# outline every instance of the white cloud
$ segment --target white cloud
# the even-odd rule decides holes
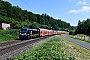
[[[81,9],[77,10],[71,10],[68,12],[66,13],[75,13],[86,12],[90,12],[90,7],[88,6],[83,6]]]
[[[86,1],[78,1],[76,5],[80,4],[84,5],[88,5]]]
[[[73,12],[77,13],[79,11],[75,10],[71,10],[67,13],[73,13]]]

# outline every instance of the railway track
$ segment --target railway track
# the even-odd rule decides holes
[[[11,46],[18,44],[18,43],[22,41],[20,40],[13,40],[13,41],[2,43],[0,45],[0,50]]]
[[[44,36],[46,37],[42,37],[28,40],[21,41],[19,40],[13,41],[6,43],[4,43],[0,44],[0,60],[9,60],[7,59],[15,56],[21,53],[27,49],[35,45],[41,41],[42,41],[52,36]]]

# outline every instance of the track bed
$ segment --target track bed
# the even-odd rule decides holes
[[[46,37],[41,37],[33,39],[27,40],[22,41],[20,40],[13,41],[0,44],[0,60],[9,60],[7,59],[15,56],[21,53],[27,49],[35,45],[41,41],[42,41],[52,36],[44,36]]]

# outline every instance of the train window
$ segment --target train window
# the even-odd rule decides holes
[[[26,29],[20,29],[20,31],[26,32],[28,30]]]

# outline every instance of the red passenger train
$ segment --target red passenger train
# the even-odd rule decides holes
[[[35,29],[26,28],[22,28],[20,29],[19,38],[21,39],[26,38],[24,39],[28,39],[36,37],[44,36],[51,35],[55,35],[66,34],[66,32],[65,31],[61,31],[51,30],[39,28]]]

